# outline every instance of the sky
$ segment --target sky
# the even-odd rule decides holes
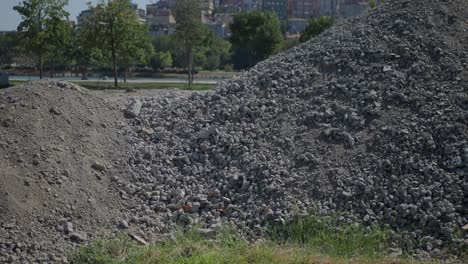
[[[0,31],[5,31],[16,30],[17,26],[21,20],[20,16],[12,8],[23,0],[0,0]],[[86,9],[87,7],[86,3],[91,0],[69,0],[69,4],[66,9],[70,14],[70,19],[76,21],[76,17],[81,11]],[[133,2],[138,4],[140,9],[141,8],[145,9],[146,4],[148,4],[151,0],[133,0]],[[90,2],[96,3],[98,0],[93,0]]]

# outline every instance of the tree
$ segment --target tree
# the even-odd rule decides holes
[[[75,60],[80,69],[82,77],[81,76],[82,81],[87,79],[87,71],[89,66],[94,62],[103,61],[104,59],[102,54],[98,46],[97,41],[98,37],[97,35],[98,33],[94,24],[94,23],[89,20],[87,20],[78,27],[73,31],[71,44],[70,57]]]
[[[171,52],[167,51],[160,51],[155,53],[151,60],[151,66],[155,69],[162,69],[167,67],[171,67],[173,63]]]
[[[63,23],[52,23],[49,28],[49,34],[50,36],[48,44],[50,48],[47,52],[45,56],[49,63],[50,75],[51,78],[54,78],[55,74],[55,67],[57,63],[66,64],[69,62],[69,57],[68,55],[72,38],[72,32],[73,28],[69,24]]]
[[[148,29],[146,26],[139,23],[129,23],[126,28],[127,32],[127,36],[126,41],[123,42],[121,46],[121,52],[120,50],[118,61],[123,66],[124,70],[124,82],[128,81],[127,80],[128,69],[135,64],[147,64],[150,60],[154,53],[153,47],[150,39],[148,36]]]
[[[331,27],[334,23],[335,21],[333,17],[328,17],[325,16],[313,19],[309,19],[307,27],[301,35],[299,39],[301,43],[306,41],[312,38],[317,36],[327,29]]]
[[[230,59],[231,53],[230,54],[231,45],[229,42],[217,36],[211,31],[209,31],[206,37],[206,45],[198,49],[195,55],[195,60],[203,69],[208,70],[214,70],[219,69],[226,65],[230,63]]]
[[[248,13],[241,13],[235,16],[233,22],[230,26],[231,32],[231,42],[235,50],[238,49],[237,54],[245,54],[247,62],[246,64],[250,67],[254,65],[258,62],[265,59],[281,50],[283,45],[283,39],[280,22],[276,15],[271,12],[265,12],[256,11]]]
[[[8,33],[7,34],[1,35],[0,36],[0,66],[6,64],[13,64],[16,53],[16,37],[14,34]]]
[[[43,61],[47,53],[59,47],[60,43],[57,43],[56,38],[61,38],[62,29],[65,22],[69,15],[63,8],[68,4],[68,0],[23,0],[20,4],[14,7],[14,10],[21,14],[22,20],[17,28],[21,45],[22,52],[35,55],[39,61],[40,77],[42,80],[43,74]]]
[[[187,57],[188,75],[188,84],[191,88],[193,81],[194,53],[196,48],[203,45],[206,40],[207,28],[201,23],[201,13],[199,3],[197,0],[177,0],[173,9],[174,16],[176,21],[176,28],[175,37],[179,45],[185,52]]]
[[[133,63],[141,62],[144,63],[152,54],[152,48],[150,40],[147,36],[147,30],[146,26],[140,23],[137,14],[131,9],[131,0],[118,0],[108,1],[102,0],[94,7],[90,5],[90,7],[93,11],[93,16],[89,18],[94,31],[96,31],[94,35],[95,39],[90,41],[95,43],[102,58],[107,58],[112,64],[114,79],[114,86],[118,87],[118,64],[122,65],[125,69],[125,74],[129,66]]]
[[[171,52],[175,50],[176,48],[176,43],[174,40],[173,35],[163,34],[165,35],[160,35],[152,38],[152,41],[154,49],[156,52],[165,51],[169,51]]]

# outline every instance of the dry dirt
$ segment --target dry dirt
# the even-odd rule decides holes
[[[115,226],[123,206],[117,190],[111,187],[111,176],[119,174],[118,168],[114,167],[121,159],[125,159],[125,140],[120,132],[125,125],[124,117],[117,107],[77,86],[67,83],[51,81],[41,81],[3,90],[0,94],[0,246],[17,248],[35,253],[43,248],[55,248],[59,253],[65,248],[52,246],[57,243],[62,244],[64,240],[85,238],[92,239],[107,232],[106,227]],[[7,237],[23,238],[23,245],[18,246],[18,241]],[[71,223],[74,230],[63,230]],[[0,262],[2,262],[2,252],[0,247]]]

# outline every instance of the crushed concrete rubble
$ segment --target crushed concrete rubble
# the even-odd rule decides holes
[[[223,225],[230,224],[247,237],[254,238],[267,234],[269,225],[286,223],[295,216],[311,214],[327,215],[339,212],[343,221],[357,221],[369,227],[385,225],[391,229],[390,241],[394,256],[400,256],[405,249],[413,249],[418,257],[439,257],[446,252],[455,254],[468,245],[468,23],[468,2],[464,0],[390,0],[356,18],[342,21],[318,37],[262,62],[231,80],[221,82],[212,93],[193,93],[169,91],[153,97],[131,97],[127,103],[106,100],[75,85],[59,81],[34,82],[0,91],[0,263],[68,262],[69,251],[94,239],[112,236],[124,232],[140,244],[148,244],[159,234],[168,235],[178,225],[199,225],[201,235],[211,239]]]

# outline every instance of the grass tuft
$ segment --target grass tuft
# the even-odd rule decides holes
[[[377,228],[367,229],[362,225],[355,223],[351,224],[347,223],[341,223],[337,217],[325,216],[323,217],[311,216],[305,217],[297,217],[288,224],[280,226],[273,226],[272,237],[275,241],[282,242],[287,242],[299,245],[303,245],[317,251],[320,254],[329,256],[350,258],[358,256],[373,258],[387,254],[387,231],[383,229]]]
[[[96,241],[79,249],[70,258],[72,263],[81,264],[117,263],[122,264],[152,263],[177,264],[209,264],[238,263],[242,264],[259,263],[272,264],[295,263],[417,263],[430,263],[404,259],[389,258],[386,254],[386,234],[384,230],[376,229],[366,230],[363,226],[352,224],[342,224],[334,217],[311,217],[297,218],[286,225],[281,227],[272,227],[272,238],[266,242],[258,243],[250,243],[241,237],[232,229],[226,227],[217,233],[216,237],[209,239],[203,237],[196,228],[180,229],[169,239],[165,239],[147,246],[138,245],[127,237],[122,236],[115,239]]]

